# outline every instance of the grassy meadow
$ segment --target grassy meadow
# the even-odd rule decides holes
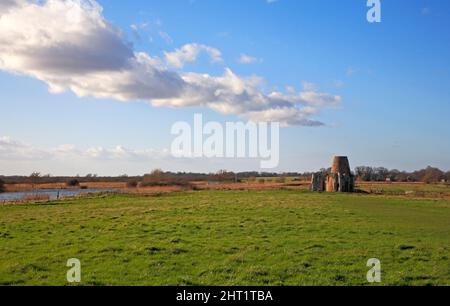
[[[382,285],[450,285],[450,198],[419,198],[354,194],[319,194],[296,190],[276,190],[272,191],[205,191],[174,193],[156,196],[114,194],[101,197],[75,199],[43,204],[5,205],[0,207],[0,285],[66,285],[66,263],[69,258],[80,258],[82,267],[82,285],[333,285],[369,285],[366,279],[368,258],[379,258],[382,264]]]

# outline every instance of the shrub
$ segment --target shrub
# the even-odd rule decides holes
[[[220,170],[214,175],[215,179],[216,180],[220,182],[235,182],[237,179],[236,174],[233,172],[232,172],[225,170]]]
[[[142,187],[171,186],[184,186],[189,187],[190,183],[188,180],[170,173],[163,172],[162,170],[155,170],[150,174],[145,175],[141,184]]]
[[[50,201],[50,196],[47,194],[32,194],[34,195],[30,195],[24,196],[21,200],[24,202],[39,202]]]
[[[277,178],[276,181],[277,183],[281,183],[282,184],[286,183],[287,179],[284,177],[279,177],[281,178]]]
[[[0,179],[0,194],[2,191],[3,193],[5,189],[4,182],[4,181]]]
[[[78,187],[80,186],[80,182],[76,179],[71,179],[73,180],[70,180],[65,184],[69,187]]]
[[[266,180],[262,178],[260,179],[258,179],[258,183],[263,184],[267,183],[266,182]]]
[[[139,184],[140,183],[136,180],[131,180],[133,181],[128,181],[127,183],[127,187],[130,188],[137,188]]]

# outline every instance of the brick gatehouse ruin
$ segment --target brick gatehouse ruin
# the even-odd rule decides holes
[[[312,179],[311,190],[315,192],[354,192],[355,188],[355,178],[351,171],[349,161],[347,157],[340,156],[334,158],[333,164],[330,173],[317,173],[313,174]]]

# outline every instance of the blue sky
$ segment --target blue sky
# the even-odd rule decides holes
[[[238,76],[257,76],[263,78],[262,92],[285,91],[288,85],[299,91],[309,89],[341,98],[340,103],[322,108],[311,118],[324,126],[291,125],[281,131],[281,163],[277,171],[307,171],[329,166],[333,155],[348,155],[353,166],[362,165],[384,166],[404,170],[415,170],[430,165],[450,169],[450,43],[450,2],[435,0],[382,0],[382,23],[368,24],[366,1],[280,0],[270,4],[263,0],[175,0],[159,1],[135,0],[129,1],[99,0],[103,18],[122,31],[122,39],[134,52],[144,52],[153,57],[164,58],[166,52],[172,52],[188,44],[196,44],[220,50],[222,61],[213,62],[207,52],[202,52],[195,61],[187,62],[181,67],[170,67],[171,71],[181,75],[188,72],[220,77],[228,67]],[[241,113],[224,114],[200,105],[180,108],[156,107],[133,98],[124,102],[114,98],[81,97],[69,89],[56,93],[49,93],[47,74],[31,75],[29,67],[16,68],[6,63],[7,68],[0,69],[0,135],[6,148],[0,149],[0,174],[28,174],[34,171],[56,174],[96,173],[109,175],[145,173],[154,168],[171,170],[208,172],[225,168],[233,170],[259,170],[257,163],[238,161],[172,161],[165,158],[134,161],[66,156],[62,159],[46,153],[67,143],[81,151],[96,148],[114,148],[119,145],[135,150],[163,150],[169,148],[173,137],[169,131],[175,121],[193,121],[193,113],[203,113],[206,120],[223,122],[241,120]],[[0,60],[13,62],[9,53],[0,50]],[[245,54],[251,63],[243,64],[238,60]],[[12,14],[15,8],[3,14]],[[20,151],[15,157],[14,150]]]

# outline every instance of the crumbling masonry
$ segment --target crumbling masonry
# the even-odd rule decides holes
[[[313,174],[311,186],[311,190],[317,192],[354,192],[355,188],[355,180],[354,176],[351,172],[349,161],[347,157],[341,157],[335,157],[333,163],[332,168],[330,173],[319,173]]]

